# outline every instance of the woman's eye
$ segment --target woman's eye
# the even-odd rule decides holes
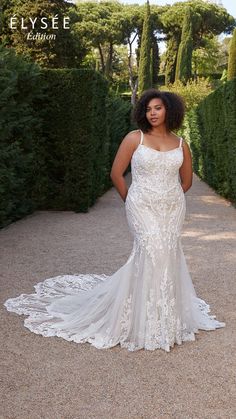
[[[159,107],[154,109],[159,110],[162,108]],[[147,109],[146,112],[149,112],[150,110],[151,109]]]

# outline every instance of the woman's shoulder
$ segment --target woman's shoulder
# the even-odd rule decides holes
[[[178,141],[179,142],[180,142],[183,147],[183,148],[187,149],[189,148],[187,143],[183,137],[181,136],[179,136],[172,132],[173,137],[177,139]]]
[[[129,132],[128,132],[123,139],[121,145],[122,149],[128,152],[134,153],[133,152],[135,151],[139,144],[141,139],[141,134],[140,130],[133,130]]]
[[[141,132],[138,128],[137,130],[133,130],[127,133],[125,137],[124,136],[124,141],[134,145],[134,146],[138,144],[140,141],[141,136]]]
[[[137,130],[133,130],[129,132],[126,136],[130,138],[135,138],[140,137],[141,132],[140,129],[135,129]]]
[[[180,141],[182,138],[182,141],[184,141],[183,137],[179,136],[175,133],[171,131],[172,137]]]

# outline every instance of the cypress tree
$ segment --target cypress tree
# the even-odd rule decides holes
[[[160,67],[160,62],[159,51],[158,42],[154,34],[153,33],[152,40],[152,61],[151,65],[152,69],[152,82],[153,86],[157,84],[158,80],[158,76]]]
[[[153,78],[154,74],[153,69],[154,53],[153,47],[151,45],[150,56],[150,75],[151,85],[153,85]]]
[[[177,59],[178,47],[179,43],[174,35],[172,35],[172,37],[168,40],[167,45],[166,57],[165,72],[165,85],[167,85],[170,83],[174,83],[175,79],[176,63]]]
[[[144,19],[142,34],[141,43],[140,53],[139,68],[138,74],[139,84],[139,95],[145,90],[152,87],[152,78],[150,68],[151,70],[151,62],[150,58],[151,52],[151,32],[150,9],[149,0],[147,0],[146,7],[146,13]]]
[[[236,29],[235,27],[230,43],[229,55],[228,66],[227,79],[230,80],[234,79],[236,76]]]
[[[181,40],[178,51],[176,68],[175,81],[179,80],[185,83],[191,78],[192,74],[192,63],[193,41],[193,27],[192,22],[191,9],[187,7],[186,13],[184,18],[182,31]]]

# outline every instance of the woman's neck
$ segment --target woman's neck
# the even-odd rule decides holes
[[[171,130],[170,132],[166,127],[167,126],[161,126],[159,127],[152,127],[152,129],[150,131],[150,135],[152,135],[156,137],[167,137],[171,134]]]

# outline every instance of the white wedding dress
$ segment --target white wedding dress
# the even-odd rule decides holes
[[[143,134],[141,131],[141,142],[133,154],[131,161],[132,182],[125,201],[125,206],[128,224],[134,239],[132,251],[126,263],[110,276],[103,274],[85,274],[63,275],[47,279],[34,286],[36,294],[25,294],[6,300],[4,304],[8,311],[29,316],[24,321],[24,325],[33,332],[47,337],[54,336],[78,343],[88,342],[99,349],[113,347],[118,344],[131,352],[141,349],[154,350],[160,348],[168,352],[175,343],[179,345],[186,341],[194,341],[198,329],[209,330],[224,327],[225,323],[217,321],[213,315],[209,315],[210,307],[205,301],[197,297],[192,282],[186,263],[181,244],[181,232],[186,210],[186,201],[179,177],[179,169],[183,161],[182,137],[178,148],[167,151],[158,151],[143,144]]]

